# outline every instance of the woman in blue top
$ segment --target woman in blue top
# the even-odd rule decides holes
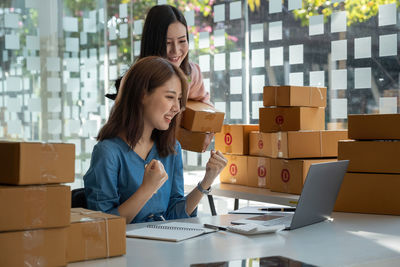
[[[122,79],[119,92],[107,122],[100,131],[97,138],[99,142],[94,148],[89,171],[84,175],[85,192],[89,209],[97,210],[118,215],[125,217],[127,223],[133,223],[158,220],[184,218],[196,215],[196,208],[205,190],[210,187],[214,180],[228,162],[220,152],[211,151],[211,156],[206,166],[205,176],[195,189],[185,197],[183,183],[183,168],[180,144],[175,139],[176,115],[185,107],[187,88],[187,79],[180,69],[165,59],[151,56],[141,59],[129,69]]]

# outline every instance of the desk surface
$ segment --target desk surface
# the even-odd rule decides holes
[[[290,231],[284,231],[274,234],[266,234],[255,236],[246,236],[222,231],[201,236],[176,243],[141,239],[127,238],[127,252],[125,256],[102,260],[90,261],[71,264],[68,266],[189,266],[194,263],[202,263],[238,259],[279,255],[319,266],[391,266],[400,264],[400,216],[388,216],[342,213],[333,213],[334,221],[327,221]],[[231,220],[250,215],[224,215],[195,218],[184,220],[199,223],[213,223],[228,224]],[[127,225],[128,229],[143,227],[143,224]]]

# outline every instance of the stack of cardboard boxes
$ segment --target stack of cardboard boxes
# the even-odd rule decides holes
[[[181,127],[177,127],[176,136],[183,149],[198,152],[204,152],[214,135],[214,133],[220,132],[222,127],[225,113],[219,111],[212,106],[201,102],[188,100],[181,121]]]
[[[348,122],[349,138],[355,140],[339,141],[338,160],[350,160],[348,168],[348,172],[345,176],[336,202],[335,211],[383,214],[400,215],[400,196],[397,191],[400,187],[400,166],[399,162],[400,152],[400,114],[373,114],[369,115],[348,115]]]

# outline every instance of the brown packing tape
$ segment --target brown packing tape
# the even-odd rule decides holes
[[[45,193],[47,191],[47,187],[43,186],[35,186],[33,187],[28,187],[27,190],[28,190],[23,196],[23,202],[25,203],[24,206],[30,206],[29,203],[35,203],[34,208],[34,210],[29,210],[29,212],[34,212],[36,216],[32,216],[32,220],[30,223],[32,226],[43,225],[44,223],[41,218],[46,218],[47,209],[46,211],[46,209],[48,205],[46,204],[48,195]],[[44,192],[44,193],[37,194],[38,190],[40,192]]]
[[[58,159],[59,155],[54,145],[52,144],[46,143],[42,143],[41,146],[40,150],[41,158],[47,162],[50,162]],[[41,165],[40,168],[40,177],[41,181],[45,183],[52,180],[57,180],[58,178],[55,174],[54,176],[53,170],[50,169],[45,166]]]
[[[278,156],[279,158],[283,157],[282,144],[282,132],[277,132],[277,146]]]

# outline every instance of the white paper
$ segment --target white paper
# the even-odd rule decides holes
[[[225,4],[220,4],[218,5],[214,5],[214,23],[218,22],[225,21]]]
[[[231,70],[236,69],[242,69],[242,52],[240,51],[238,52],[231,52],[230,55],[230,68]]]
[[[331,60],[333,61],[342,60],[346,60],[347,58],[347,40],[338,40],[336,41],[332,41],[331,44]]]
[[[345,69],[341,69],[339,70],[332,70],[331,77],[331,89],[347,89],[347,70]]]
[[[13,34],[6,34],[5,37],[5,49],[15,50],[19,50],[20,48],[20,44],[19,35]]]
[[[355,83],[354,88],[357,89],[367,88],[371,88],[371,68],[355,68],[354,71],[354,77]]]
[[[109,79],[112,80],[116,80],[118,78],[117,65],[110,65],[109,68]]]
[[[225,46],[225,30],[223,29],[219,29],[221,30],[215,30],[214,33],[214,46],[216,47]]]
[[[59,98],[50,98],[47,100],[47,104],[48,112],[61,112],[61,99]]]
[[[297,72],[295,73],[290,73],[289,76],[289,85],[296,86],[303,86],[304,84],[304,76],[303,72]]]
[[[265,66],[265,62],[264,49],[255,49],[251,51],[251,62],[252,68],[263,67]]]
[[[251,80],[252,78],[252,94],[256,94],[261,93],[261,94],[263,93],[263,89],[265,85],[265,75],[252,75]]]
[[[184,14],[188,27],[193,26],[194,26],[195,22],[194,16],[195,18],[194,10],[188,10],[190,11],[185,11]]]
[[[347,99],[331,99],[331,119],[347,119]]]
[[[83,18],[83,28],[84,32],[89,33],[95,33],[96,31],[96,25],[95,20],[86,18]]]
[[[65,38],[65,39],[66,44],[65,51],[72,52],[79,52],[79,38]]]
[[[27,69],[33,71],[40,71],[40,57],[27,57]]]
[[[331,16],[331,32],[342,32],[346,31],[347,28],[346,27],[347,20],[346,15],[346,11],[341,11],[339,12],[333,12]]]
[[[210,47],[210,43],[209,32],[200,32],[199,35],[199,47],[200,49],[204,48],[208,48]]]
[[[310,86],[317,87],[325,87],[325,72],[323,71],[310,71]]]
[[[230,94],[242,94],[242,77],[240,76],[231,76],[230,79]]]
[[[239,19],[241,18],[241,1],[230,2],[230,20]]]
[[[26,36],[26,48],[29,50],[39,50],[40,48],[40,44],[39,37],[37,36]]]
[[[46,59],[46,63],[47,71],[60,71],[60,58],[56,57],[47,57]]]
[[[6,121],[7,127],[7,133],[11,135],[13,134],[18,135],[20,135],[22,132],[22,125],[21,120],[15,119],[17,120],[12,120]]]
[[[21,77],[12,76],[8,76],[6,79],[6,83],[7,91],[11,92],[12,91],[21,91],[22,89],[22,81]]]
[[[301,9],[302,7],[302,0],[289,0],[288,3],[288,8],[289,12],[291,10]]]
[[[289,64],[303,64],[303,45],[291,45],[293,46],[289,46]]]
[[[281,40],[282,38],[282,21],[277,21],[275,22],[270,22],[269,25],[269,39],[270,41],[275,40]]]
[[[242,102],[236,101],[231,101],[230,104],[230,119],[242,119]]]
[[[199,56],[199,66],[202,72],[206,72],[210,71],[210,56],[208,55],[203,55]]]
[[[116,40],[117,38],[116,32],[116,28],[114,26],[110,26],[108,27],[109,37],[108,35],[109,39],[110,40]]]
[[[143,20],[135,20],[134,23],[134,34],[136,35],[140,35],[142,34],[143,26]]]
[[[311,16],[309,19],[309,34],[310,36],[322,34],[324,33],[324,20],[323,22],[324,16],[322,15],[314,15],[316,16]]]
[[[79,59],[80,58],[75,57],[73,58],[68,58],[64,59],[64,60],[66,64],[66,70],[70,72],[80,72]]]
[[[221,53],[219,54],[215,54],[214,57],[214,71],[221,71],[226,69],[225,58],[226,57],[225,53]]]
[[[69,78],[67,82],[67,91],[70,92],[74,92],[79,91],[80,87],[80,79],[78,78]]]
[[[59,77],[48,77],[47,80],[47,91],[54,92],[60,92],[61,90],[60,84],[61,82]]]
[[[13,13],[4,14],[4,27],[7,28],[17,28],[19,27],[18,22],[19,24],[19,14]]]
[[[61,134],[62,130],[62,124],[61,120],[57,119],[51,119],[49,120],[48,121],[48,130],[49,134]]]
[[[78,32],[78,18],[72,17],[63,17],[63,30],[67,32]]]
[[[354,57],[355,59],[366,58],[370,58],[371,56],[371,37],[364,37],[362,38],[355,38],[354,41]]]
[[[126,23],[122,24],[120,24],[119,27],[119,35],[121,39],[124,39],[128,37],[128,24]]]
[[[41,98],[29,98],[28,101],[28,111],[33,112],[41,112]]]
[[[250,42],[252,43],[259,42],[263,42],[264,40],[264,32],[263,23],[258,23],[260,24],[252,24],[251,27],[251,38]]]
[[[119,17],[122,18],[126,18],[128,15],[128,7],[126,3],[122,4],[119,4]]]
[[[397,56],[397,34],[391,34],[387,35],[383,35],[379,36],[379,55],[380,57],[387,56]]]
[[[379,6],[378,25],[381,26],[394,25],[397,23],[396,16],[397,18],[396,9],[396,3],[390,3],[392,4],[381,5]]]
[[[269,3],[269,12],[270,14],[275,13],[283,12],[282,11],[282,0],[270,0]]]
[[[6,101],[5,105],[8,111],[11,112],[21,112],[21,100],[19,98],[15,97],[9,97],[5,99],[7,100]]]
[[[110,60],[116,60],[117,58],[117,46],[113,45],[114,46],[110,46],[109,49],[109,56]]]
[[[283,47],[277,47],[273,48],[270,48],[270,66],[279,66],[283,65]]]
[[[397,102],[397,97],[380,97],[379,100],[379,113],[382,114],[396,114],[397,112],[398,107]]]
[[[252,101],[252,119],[259,119],[259,108],[262,107],[263,107],[263,101]]]

